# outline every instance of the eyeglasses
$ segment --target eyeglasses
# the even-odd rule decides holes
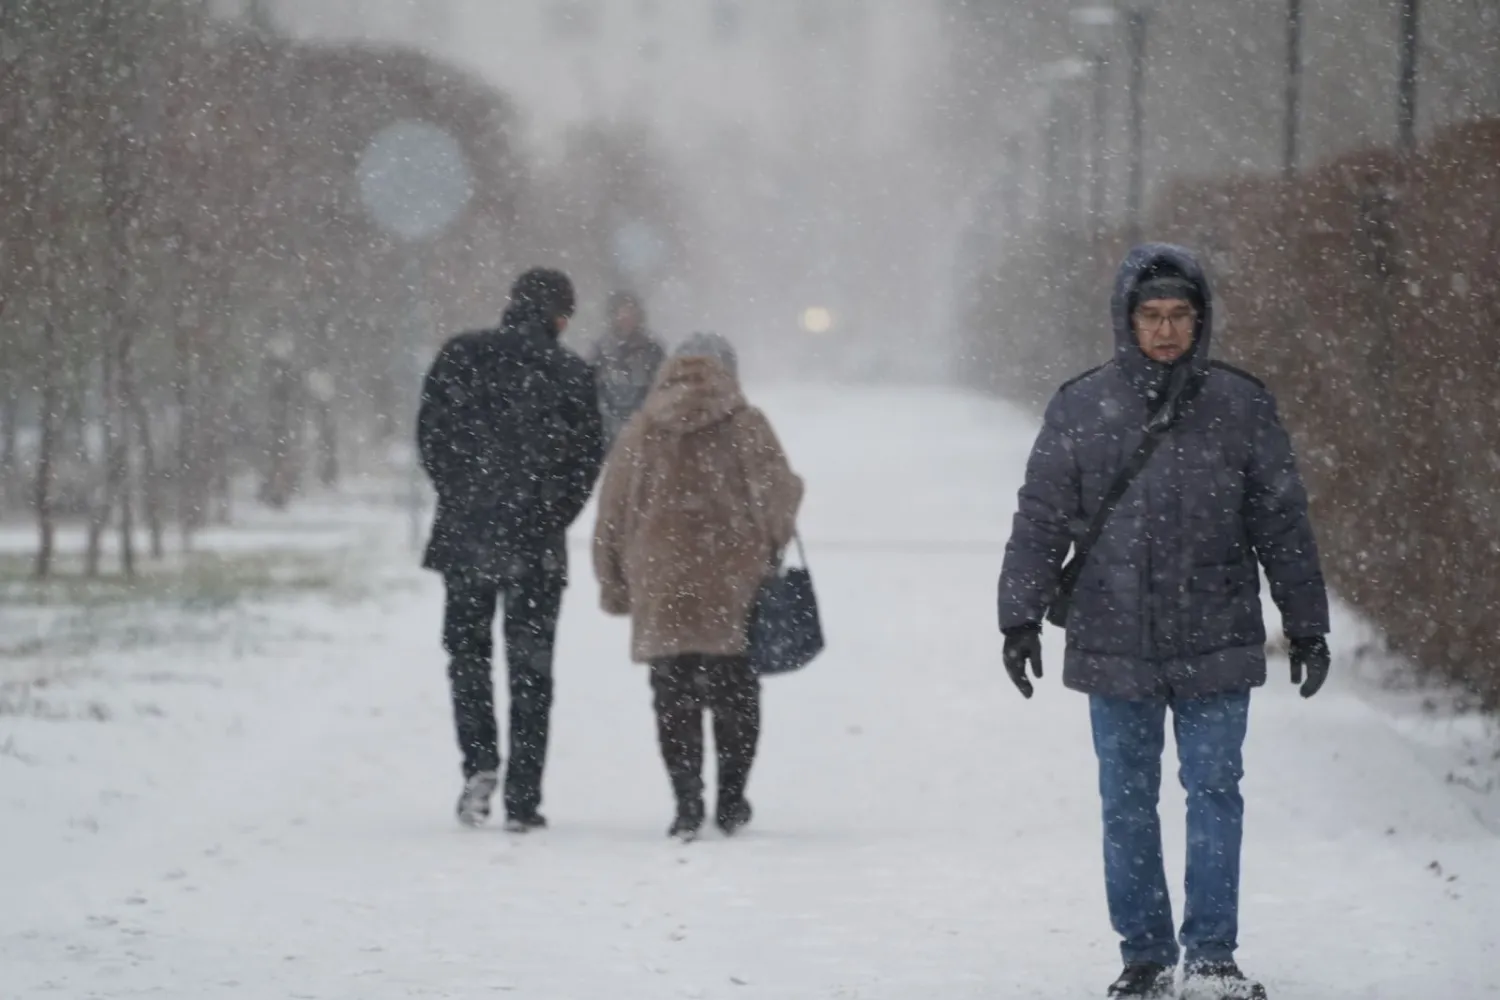
[[[1154,333],[1162,329],[1163,325],[1170,324],[1175,330],[1186,332],[1191,330],[1196,320],[1197,316],[1193,310],[1186,310],[1163,316],[1146,314],[1139,312],[1135,313],[1135,322],[1143,330],[1150,333]]]

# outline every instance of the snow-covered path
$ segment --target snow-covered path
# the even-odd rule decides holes
[[[0,716],[0,997],[382,998],[516,996],[529,1000],[1063,998],[1101,996],[1118,963],[1104,912],[1093,765],[1084,700],[1058,686],[1059,634],[1048,632],[1051,673],[1034,701],[1024,702],[1004,679],[993,622],[993,586],[1032,422],[1000,403],[936,391],[780,391],[762,399],[810,486],[804,526],[830,632],[830,652],[804,674],[767,681],[763,749],[751,786],[757,821],[743,837],[681,846],[665,839],[671,797],[655,750],[646,678],[625,661],[625,625],[598,614],[581,531],[559,648],[557,703],[544,809],[553,829],[524,838],[459,828],[450,815],[458,781],[438,636],[437,581],[401,567],[364,603],[303,602],[265,609],[265,641],[249,649],[117,653],[45,690],[62,712],[91,705],[108,720]],[[1296,697],[1281,663],[1251,713],[1242,962],[1281,999],[1500,997],[1500,842],[1342,677],[1311,703]],[[1163,801],[1171,856],[1181,859],[1181,798],[1174,785]]]

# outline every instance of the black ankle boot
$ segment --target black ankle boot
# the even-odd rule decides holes
[[[716,823],[725,835],[733,835],[749,823],[753,815],[750,803],[741,795],[740,797],[719,801],[716,812]]]
[[[1165,1000],[1173,995],[1175,983],[1175,968],[1158,963],[1129,963],[1114,983],[1108,988],[1107,997],[1126,1000]]]
[[[1185,1000],[1266,1000],[1267,994],[1263,986],[1245,976],[1232,959],[1219,961],[1195,961],[1187,963],[1184,969],[1184,979],[1182,995]]]
[[[678,803],[676,816],[668,832],[668,836],[686,841],[696,840],[704,821],[705,811],[701,799],[689,799]]]

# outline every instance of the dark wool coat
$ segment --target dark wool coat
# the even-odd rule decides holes
[[[438,495],[435,520],[423,565],[441,573],[492,579],[514,579],[538,569],[566,577],[565,532],[586,505],[602,465],[602,430],[592,370],[586,362],[560,344],[543,321],[509,314],[500,329],[462,334],[449,341],[437,356],[425,380],[416,432],[420,457]]]
[[[1259,570],[1263,566],[1288,637],[1326,634],[1329,607],[1305,493],[1273,395],[1255,378],[1211,361],[1213,300],[1205,274],[1189,251],[1158,243],[1133,250],[1120,268],[1112,303],[1116,350],[1112,361],[1064,385],[1052,399],[1029,460],[999,583],[1000,627],[1041,622],[1072,541],[1081,536],[1118,471],[1141,442],[1148,413],[1167,395],[1177,408],[1177,421],[1115,510],[1082,572],[1069,613],[1063,682],[1076,690],[1127,700],[1171,695],[1190,698],[1249,689],[1264,683],[1266,670]],[[1176,367],[1157,364],[1138,350],[1131,322],[1135,288],[1143,275],[1164,264],[1197,284],[1203,299],[1195,348]]]

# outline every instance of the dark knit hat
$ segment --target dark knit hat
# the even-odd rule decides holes
[[[1134,297],[1134,306],[1138,307],[1143,303],[1155,300],[1185,300],[1201,311],[1202,303],[1202,296],[1197,284],[1182,276],[1169,274],[1146,279],[1137,286]]]
[[[572,315],[576,306],[575,290],[571,281],[562,271],[546,268],[533,268],[520,275],[513,284],[510,293],[510,308],[520,315],[545,320]]]

